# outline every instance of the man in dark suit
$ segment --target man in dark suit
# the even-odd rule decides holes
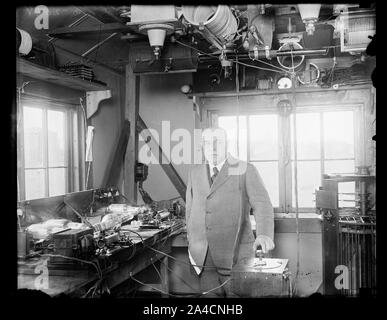
[[[189,257],[198,279],[201,292],[209,292],[204,296],[235,296],[231,291],[230,273],[233,266],[247,258],[254,257],[257,247],[261,246],[263,252],[266,253],[274,248],[274,225],[273,208],[266,189],[256,168],[251,164],[232,157],[227,151],[227,135],[225,130],[220,128],[211,128],[204,130],[202,137],[203,150],[206,163],[192,166],[189,173],[186,197],[186,217]],[[252,208],[256,223],[256,238],[254,239],[249,216]]]

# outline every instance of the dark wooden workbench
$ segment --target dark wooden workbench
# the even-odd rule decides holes
[[[171,243],[173,238],[183,230],[183,222],[177,220],[172,225],[167,228],[142,231],[134,230],[140,233],[144,241],[144,244],[138,235],[131,233],[131,237],[134,243],[133,245],[126,247],[122,247],[112,252],[108,258],[102,259],[100,265],[102,270],[104,282],[110,289],[115,287],[142,271],[156,261],[167,257],[161,253],[156,252],[148,247],[151,247],[167,254],[171,252]],[[81,297],[99,278],[94,268],[82,269],[59,270],[51,267],[48,268],[48,288],[43,288],[39,287],[39,279],[42,275],[42,270],[35,269],[38,265],[42,265],[48,257],[38,257],[19,262],[18,275],[18,288],[39,289],[44,292],[53,297],[64,294],[73,297]],[[161,288],[168,292],[168,273],[164,272],[165,276],[162,280]],[[123,225],[122,230],[124,231],[132,227]]]

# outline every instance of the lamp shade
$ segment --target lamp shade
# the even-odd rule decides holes
[[[148,37],[150,45],[150,46],[155,47],[161,47],[164,45],[164,41],[166,36],[166,30],[164,29],[160,29],[157,28],[153,29],[148,29],[147,32]]]
[[[299,4],[298,6],[301,17],[303,21],[306,20],[316,20],[318,19],[321,6],[321,4]]]

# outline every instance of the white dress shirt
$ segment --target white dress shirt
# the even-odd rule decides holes
[[[220,163],[216,165],[213,165],[215,164],[209,162],[210,172],[211,178],[214,174],[213,168],[214,170],[215,166],[218,170],[218,174],[220,172],[224,164],[227,159],[224,160]]]
[[[215,167],[218,169],[218,173],[220,172],[224,164],[227,159],[227,158],[220,163],[216,165],[213,165],[215,164],[209,162],[208,165],[209,163],[210,173],[211,178],[214,174],[213,168]],[[193,266],[194,269],[198,275],[201,273],[203,268],[198,266],[196,266],[196,264],[188,249],[189,259],[190,261]]]

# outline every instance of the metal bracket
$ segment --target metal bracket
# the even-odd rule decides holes
[[[99,104],[103,100],[111,98],[111,90],[105,90],[103,91],[90,91],[86,93],[86,107],[87,119],[88,119],[98,110]]]

